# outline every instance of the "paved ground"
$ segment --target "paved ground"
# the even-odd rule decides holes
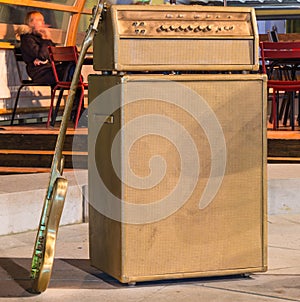
[[[40,295],[32,295],[26,290],[30,287],[29,272],[32,251],[36,233],[32,232],[5,236],[0,236],[0,301],[52,301],[59,302],[89,301],[116,302],[120,301],[137,302],[176,302],[181,301],[188,302],[205,301],[229,302],[300,301],[300,215],[269,216],[269,269],[267,273],[259,273],[246,277],[237,276],[189,279],[140,283],[133,287],[123,285],[101,272],[91,267],[88,258],[88,224],[81,224],[61,227],[57,244],[55,263],[51,281],[48,289]]]

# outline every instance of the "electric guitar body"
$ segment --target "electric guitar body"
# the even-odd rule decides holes
[[[94,8],[90,24],[84,39],[75,69],[63,115],[59,133],[57,139],[51,167],[49,182],[47,192],[45,198],[39,225],[34,248],[31,268],[32,292],[36,293],[40,293],[46,290],[49,284],[51,276],[54,259],[56,241],[60,220],[62,213],[67,192],[67,180],[62,177],[64,161],[62,152],[68,124],[70,117],[81,71],[87,50],[92,45],[94,34],[97,30],[98,24],[101,18],[101,14],[103,9],[102,0],[99,0],[99,3]]]
[[[50,199],[44,206],[38,231],[35,245],[35,249],[32,261],[31,278],[33,279],[32,290],[36,293],[40,293],[46,290],[50,281],[54,258],[56,240],[61,216],[67,191],[67,180],[61,177],[56,179],[53,187],[53,191]]]

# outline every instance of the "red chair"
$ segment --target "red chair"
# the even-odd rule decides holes
[[[272,116],[273,128],[274,130],[278,128],[278,114],[279,92],[292,92],[292,97],[290,101],[290,123],[293,131],[294,129],[294,105],[295,93],[300,91],[300,82],[297,78],[296,73],[297,68],[300,63],[300,42],[260,42],[262,65],[263,73],[268,74],[268,81],[267,85],[268,89],[272,89]],[[273,79],[273,72],[276,67],[286,72],[288,69],[289,77],[283,76],[279,79]]]
[[[47,127],[49,127],[53,109],[55,94],[57,89],[60,89],[60,92],[67,89],[69,90],[71,85],[71,79],[65,79],[66,75],[63,76],[65,77],[61,79],[57,71],[57,64],[65,64],[66,66],[70,66],[74,68],[77,63],[78,59],[78,52],[76,46],[62,46],[58,47],[48,46],[50,60],[55,78],[56,82],[51,95],[51,102],[49,112],[48,114]],[[88,88],[88,84],[83,82],[82,76],[81,75],[78,84],[77,89],[81,89],[80,99],[78,105],[74,126],[75,129],[78,124],[79,119],[81,110],[84,100],[84,90]],[[52,123],[54,123],[58,109],[60,105],[59,99],[55,110],[54,116],[52,118]]]

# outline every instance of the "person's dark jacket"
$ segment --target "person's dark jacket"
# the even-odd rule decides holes
[[[35,66],[33,61],[36,59],[43,61],[49,60],[48,46],[53,46],[56,44],[51,40],[47,39],[43,39],[40,35],[32,33],[32,30],[29,26],[23,25],[17,29],[17,34],[19,35],[21,43],[21,47],[20,45],[23,60],[26,64],[26,69],[28,74],[33,81],[38,83],[55,84],[55,79],[52,70],[51,65],[49,61],[47,63]]]
[[[40,35],[34,34],[29,26],[25,25],[21,25],[17,28],[16,35],[20,38],[21,44],[20,46],[23,60],[26,64],[26,69],[28,74],[33,81],[37,83],[42,83],[49,84],[54,86],[56,82],[52,69],[51,63],[49,61],[49,57],[48,46],[55,46],[54,41],[47,39],[43,39]],[[64,64],[59,62],[56,66],[56,70],[58,74],[58,77],[60,80],[71,81],[75,67],[74,68],[74,63],[68,63]],[[71,115],[75,117],[75,113],[77,110],[78,103],[80,98],[81,90],[77,89],[74,102],[74,107]],[[34,63],[35,59],[40,59],[38,60],[44,61],[48,60],[47,63],[35,66]],[[84,105],[81,109],[84,110]]]

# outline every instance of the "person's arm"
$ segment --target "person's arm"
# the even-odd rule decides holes
[[[21,48],[22,54],[24,61],[28,63],[32,62],[36,59],[38,59],[42,61],[49,59],[48,48],[48,46],[54,46],[54,44],[52,40],[46,39],[36,39],[33,35],[29,34],[25,35],[21,35]]]
[[[44,39],[41,44],[39,49],[37,58],[42,61],[49,59],[48,45],[49,46],[54,46],[54,42],[53,44],[52,40],[46,39]]]
[[[37,28],[34,30],[34,33],[39,35],[43,38],[41,39],[50,40],[51,40],[51,34],[49,28],[49,26],[48,25],[44,25],[44,26]]]

